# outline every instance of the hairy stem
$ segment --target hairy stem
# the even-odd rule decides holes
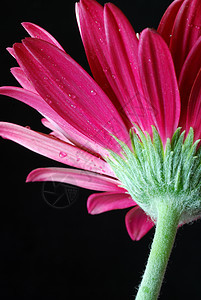
[[[174,208],[167,205],[163,203],[158,209],[158,216],[155,233],[151,249],[144,275],[137,294],[136,300],[155,300],[158,298],[160,291],[165,272],[169,258],[174,242],[176,234],[180,216]]]

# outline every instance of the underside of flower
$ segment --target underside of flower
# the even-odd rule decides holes
[[[45,30],[37,25],[27,22],[21,24],[31,36],[7,49],[20,66],[12,68],[11,72],[22,87],[5,86],[0,88],[0,94],[14,98],[36,109],[43,117],[42,123],[51,130],[50,134],[35,132],[29,128],[6,122],[0,122],[0,135],[22,145],[35,152],[74,168],[40,168],[33,171],[27,176],[27,181],[59,181],[104,193],[91,194],[86,205],[90,214],[96,214],[115,209],[133,208],[126,213],[125,221],[128,232],[133,240],[138,240],[143,236],[156,224],[156,230],[146,269],[136,300],[150,300],[157,299],[178,226],[195,220],[201,216],[201,149],[200,145],[201,131],[200,115],[201,111],[201,28],[200,24],[201,8],[201,0],[174,0],[162,18],[157,30],[145,28],[138,36],[125,16],[115,5],[108,3],[103,7],[94,0],[80,0],[76,5],[76,15],[79,29],[93,78],[68,55],[59,43]]]
[[[143,133],[139,127],[135,126],[137,133],[133,129],[130,134],[132,145],[132,151],[127,145],[116,138],[122,148],[121,156],[111,151],[110,150],[111,158],[107,160],[118,178],[122,183],[122,187],[124,187],[140,207],[155,221],[157,221],[158,211],[158,207],[162,205],[167,205],[177,212],[180,217],[179,224],[188,223],[198,218],[201,214],[201,154],[200,147],[197,151],[198,140],[194,142],[194,132],[191,127],[188,134],[185,138],[185,131],[181,132],[181,127],[176,130],[171,140],[168,138],[164,148],[160,137],[155,127],[152,125],[152,138],[147,132]]]

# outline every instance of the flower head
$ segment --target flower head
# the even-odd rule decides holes
[[[31,37],[27,38],[8,49],[20,65],[10,70],[22,87],[0,87],[0,93],[12,97],[25,103],[36,109],[43,116],[42,123],[52,131],[49,135],[36,132],[18,125],[0,122],[0,135],[12,140],[40,154],[75,168],[43,168],[32,171],[28,176],[27,181],[60,181],[103,192],[90,195],[87,205],[89,213],[96,214],[110,210],[133,207],[126,215],[126,226],[132,239],[137,240],[152,228],[157,217],[157,199],[161,197],[166,200],[171,197],[182,211],[180,224],[198,218],[201,213],[200,183],[200,155],[197,151],[199,139],[201,135],[201,123],[199,118],[201,106],[201,78],[200,67],[201,27],[200,23],[201,3],[197,0],[177,0],[172,3],[163,16],[157,31],[146,29],[137,37],[132,27],[124,15],[117,7],[110,3],[103,7],[93,0],[81,0],[76,6],[76,14],[79,28],[93,77],[89,76],[64,50],[60,45],[48,32],[36,25],[29,23],[22,24]],[[189,200],[182,202],[185,197]]]

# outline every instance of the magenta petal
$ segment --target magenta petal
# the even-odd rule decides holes
[[[181,109],[182,113],[180,119],[180,126],[185,126],[187,110],[190,95],[192,87],[197,76],[201,68],[201,62],[200,58],[201,48],[201,36],[197,41],[192,49],[188,55],[186,59],[180,74],[179,80],[179,84],[181,100]]]
[[[28,90],[32,92],[37,93],[36,91],[30,82],[25,75],[21,68],[17,67],[13,67],[15,68],[11,68],[11,72],[12,74],[24,89]]]
[[[30,34],[31,37],[40,39],[48,42],[54,45],[60,49],[64,51],[64,49],[62,47],[52,35],[45,30],[39,26],[35,24],[28,22],[23,22],[22,25],[26,31]]]
[[[13,48],[9,47],[6,48],[6,49],[9,53],[9,54],[15,58],[16,58],[15,53]]]
[[[63,141],[71,144],[74,145],[74,143],[67,138],[64,134],[62,134],[60,129],[58,129],[58,127],[53,124],[54,123],[49,121],[45,118],[42,118],[41,121],[42,124],[47,128],[51,130],[50,135],[52,135],[61,140],[63,140]]]
[[[28,50],[28,52],[22,44],[15,44],[14,47],[19,63],[27,76],[34,86],[37,91],[43,98],[63,119],[68,121],[72,126],[85,135],[106,148],[111,148],[117,152],[121,149],[115,140],[110,136],[113,134],[123,141],[129,141],[128,133],[124,124],[117,111],[105,94],[95,82],[75,61],[62,51],[48,43],[37,39],[28,38],[23,42]]]
[[[196,79],[192,88],[190,96],[188,105],[187,114],[186,129],[189,129],[191,126],[194,130],[194,140],[200,139],[201,137],[201,124],[200,120],[201,112],[201,69]]]
[[[66,143],[48,135],[36,132],[30,129],[14,124],[4,122],[0,122],[0,135],[4,138],[9,139],[33,151],[42,155],[70,166],[83,169],[115,177],[115,176],[107,163],[101,159],[93,155],[70,144]]]
[[[127,19],[123,14],[117,7],[110,3],[104,6],[104,17],[106,38],[110,57],[114,69],[115,75],[115,80],[118,86],[119,90],[121,94],[120,101],[123,108],[125,112],[131,123],[137,123],[143,128],[145,115],[144,108],[144,100],[140,77],[139,78],[138,61],[138,40],[134,31],[132,27]]]
[[[55,116],[55,113],[46,103],[35,91],[35,93],[29,90],[27,90],[23,88],[11,86],[3,86],[1,87],[0,88],[0,94],[14,98],[32,107],[44,115],[46,115],[50,118],[54,120],[53,113]],[[19,76],[19,75],[20,74],[16,75]]]
[[[147,116],[146,120],[148,128],[148,132],[150,132],[150,126],[153,125],[157,128],[164,144],[168,138],[171,138],[177,127],[180,115],[180,99],[177,81],[174,69],[174,65],[171,56],[170,52],[166,44],[159,34],[152,30],[146,29],[140,34],[139,49],[139,62],[142,82],[145,98],[150,105],[149,110],[147,107]]]
[[[32,171],[28,176],[26,182],[45,181],[53,181],[66,183],[78,186],[84,188],[94,190],[101,191],[120,192],[118,193],[124,192],[124,189],[119,187],[120,183],[119,181],[99,174],[87,171],[71,169],[63,168],[40,168]]]
[[[76,4],[76,16],[81,36],[87,57],[93,76],[97,82],[109,97],[114,104],[119,107],[118,101],[113,89],[118,90],[112,76],[114,74],[111,69],[111,64],[106,43],[105,31],[104,27],[103,16],[103,8],[100,4],[95,1],[83,0]]]
[[[182,4],[185,0],[175,0],[177,1],[173,1],[169,6],[162,17],[159,25],[157,31],[163,38],[166,42],[168,46],[169,46],[172,35],[173,28],[176,16]]]
[[[126,226],[128,233],[132,240],[136,240],[137,241],[141,239],[154,225],[153,221],[148,217],[140,207],[136,206],[127,213],[125,219]]]
[[[79,132],[75,129],[67,122],[56,113],[39,95],[30,91],[17,87],[12,87],[6,86],[4,87],[0,87],[0,94],[12,97],[26,104],[27,104],[35,109],[48,119],[58,130],[72,142],[76,145],[84,149],[86,149],[93,153],[98,153],[103,156],[108,154],[107,151],[96,143],[95,143],[89,138]]]
[[[2,95],[9,96],[18,100],[30,106],[35,109],[48,119],[51,120],[52,124],[57,124],[57,128],[59,125],[59,130],[65,134],[70,134],[71,132],[72,136],[75,136],[74,132],[72,132],[71,127],[67,122],[57,115],[57,113],[35,92],[17,87],[7,86],[4,86],[0,87],[0,94]],[[17,69],[17,74],[18,80],[23,71],[19,68],[15,68],[13,69]],[[77,134],[80,140],[82,139],[81,134],[77,133],[79,134]],[[27,85],[24,78],[23,79],[23,85]],[[86,138],[85,136],[84,140],[86,144],[87,143]]]
[[[118,209],[122,209],[130,207],[136,205],[136,204],[132,199],[130,195],[124,193],[104,192],[106,193],[93,194],[89,196],[87,203],[87,208],[89,213],[93,215],[95,214],[99,214],[108,211]]]
[[[191,49],[194,45],[201,34],[201,0],[187,0],[183,2],[183,3],[179,11],[175,20],[170,46],[170,50],[175,64],[175,68],[178,78],[183,64],[187,56]]]

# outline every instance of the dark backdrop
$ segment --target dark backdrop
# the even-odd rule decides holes
[[[1,222],[0,233],[0,271],[1,275],[0,288],[1,299],[82,299],[122,300],[133,299],[144,268],[153,235],[153,230],[138,242],[133,242],[129,237],[125,229],[124,220],[126,210],[109,212],[101,215],[94,216],[88,215],[86,208],[87,197],[92,191],[60,185],[55,186],[41,183],[35,183],[25,184],[25,179],[28,173],[34,168],[50,166],[61,166],[60,164],[31,152],[12,142],[1,139],[1,185],[0,218]],[[43,27],[53,34],[71,56],[89,71],[83,48],[77,27],[74,11],[74,1],[20,1],[7,2],[1,12],[0,43],[0,67],[1,85],[16,85],[8,69],[16,64],[6,51],[5,48],[20,40],[26,35],[20,24],[23,20],[33,22]],[[160,299],[200,299],[201,240],[200,236],[201,224],[198,222],[190,226],[185,226],[179,230],[162,290]],[[171,1],[151,0],[114,0],[114,3],[122,9],[138,32],[145,27],[156,27],[164,11]],[[5,97],[1,97],[1,120],[7,121],[27,126],[39,131],[48,132],[41,126],[39,114],[25,105]],[[61,201],[56,204],[61,208],[54,208],[52,204],[56,197],[62,197]],[[68,205],[69,200],[73,201],[72,205]]]

